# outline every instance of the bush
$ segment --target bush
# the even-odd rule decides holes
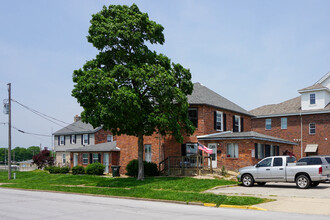
[[[158,171],[157,164],[156,164],[152,162],[148,162],[144,161],[144,172],[145,176],[156,176],[159,174]],[[131,160],[126,167],[127,172],[126,175],[136,177],[138,176],[138,160],[136,159],[132,160]]]
[[[52,166],[48,166],[47,169],[44,170],[47,170],[49,173],[54,174],[60,174],[58,173],[64,174],[69,173],[69,169],[70,171],[69,167],[62,167]]]
[[[87,166],[85,170],[86,170],[86,174],[91,175],[103,175],[105,168],[105,166],[103,164],[99,163],[92,163]]]
[[[72,168],[72,174],[74,175],[85,174],[85,168],[82,166],[76,166]]]

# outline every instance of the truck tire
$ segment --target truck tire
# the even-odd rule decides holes
[[[304,175],[299,175],[296,179],[296,184],[298,188],[302,189],[306,189],[310,187],[311,183],[311,182],[308,176],[307,176],[303,174]]]
[[[253,177],[249,174],[244,174],[242,177],[242,182],[243,186],[248,187],[250,187],[254,185],[254,181]]]
[[[267,183],[265,182],[258,182],[256,183],[260,186],[263,186]]]
[[[311,187],[317,187],[319,184],[319,182],[312,182],[311,185]]]

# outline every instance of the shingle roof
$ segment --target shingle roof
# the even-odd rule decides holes
[[[252,131],[248,131],[250,132],[226,132],[214,134],[199,136],[197,136],[197,139],[200,140],[227,140],[244,139],[248,139],[261,140],[279,143],[291,144],[292,145],[297,145],[297,143],[293,142],[283,139],[267,135]]]
[[[93,126],[85,123],[80,120],[78,121],[73,123],[59,130],[52,134],[55,135],[62,135],[79,134],[83,134],[94,133],[99,130],[101,129],[101,127],[93,128]]]
[[[66,149],[65,151],[70,152],[103,152],[116,151],[120,151],[120,149],[116,147],[116,141],[112,142],[108,142],[94,145],[90,145],[77,148]]]
[[[193,91],[191,95],[188,95],[188,103],[191,104],[202,104],[209,105],[236,112],[248,115],[251,115],[248,111],[239,106],[225,98],[215,92],[204,86],[199,83],[194,83],[194,87]]]
[[[330,90],[328,88],[322,85],[317,83],[318,84],[315,84],[313,85],[300,90],[297,90],[300,92],[312,90],[316,90],[319,89],[317,90],[321,89]]]
[[[273,104],[262,106],[258,108],[251,110],[250,113],[256,116],[267,115],[272,115],[291,114],[305,113],[314,112],[319,112],[330,111],[330,104],[329,104],[324,108],[320,109],[306,110],[301,110],[301,96],[298,96],[298,97],[288,100],[278,104]]]

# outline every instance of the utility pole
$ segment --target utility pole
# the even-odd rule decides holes
[[[11,178],[11,83],[6,84],[8,85],[8,180],[12,179]]]

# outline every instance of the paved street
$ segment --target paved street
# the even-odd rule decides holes
[[[239,186],[218,188],[218,189],[208,191],[218,194],[234,195],[253,196],[274,199],[278,201],[256,205],[262,208],[266,208],[267,210],[285,212],[300,213],[313,214],[317,214],[330,215],[330,183],[321,183],[318,187],[306,189],[298,189],[295,184],[291,183],[268,183],[264,186],[259,186],[247,187]]]
[[[80,219],[132,219],[136,220],[143,219],[199,219],[252,219],[256,220],[261,219],[278,220],[279,218],[308,220],[323,219],[328,219],[329,216],[295,214],[287,213],[278,213],[263,211],[247,210],[223,208],[215,208],[199,206],[170,203],[111,198],[69,194],[42,192],[28,191],[0,188],[0,219]]]

